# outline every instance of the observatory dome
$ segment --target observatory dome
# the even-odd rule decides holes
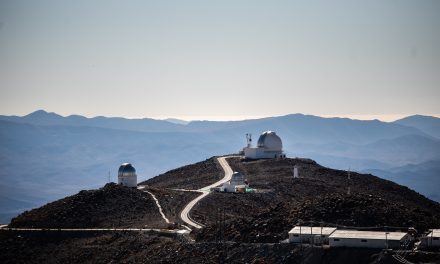
[[[275,132],[271,131],[266,131],[260,135],[257,145],[259,148],[263,148],[267,150],[274,151],[282,151],[282,142],[279,136],[277,136]]]
[[[127,177],[136,176],[136,171],[134,167],[129,163],[123,163],[119,168],[118,173],[118,177]]]
[[[231,178],[231,182],[234,182],[238,184],[244,184],[244,178],[243,174],[242,174],[239,172],[234,172]]]

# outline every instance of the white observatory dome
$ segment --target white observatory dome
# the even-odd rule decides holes
[[[129,177],[136,176],[136,171],[134,167],[129,163],[123,163],[120,167],[118,171],[118,177]]]
[[[118,174],[118,184],[119,184],[130,187],[136,187],[137,185],[137,177],[135,168],[129,163],[124,163],[119,167]]]
[[[282,142],[279,136],[277,136],[275,132],[271,131],[266,131],[260,135],[257,145],[259,148],[263,148],[270,151],[282,151]]]
[[[230,184],[239,185],[243,185],[244,183],[244,178],[243,174],[242,174],[239,172],[234,172],[232,176],[230,182],[232,183]]]

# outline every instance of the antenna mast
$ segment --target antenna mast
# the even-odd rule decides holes
[[[246,135],[247,143],[247,147],[250,148],[252,144],[252,134],[248,133]]]

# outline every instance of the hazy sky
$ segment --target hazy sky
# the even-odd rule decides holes
[[[300,112],[310,114],[332,116],[396,116],[408,114],[440,114],[440,1],[405,0],[349,1],[242,1],[238,0],[206,1],[113,1],[71,0],[38,1],[0,0],[0,114],[24,115],[40,108],[66,115],[75,113],[88,116],[165,117],[224,119],[277,115]]]

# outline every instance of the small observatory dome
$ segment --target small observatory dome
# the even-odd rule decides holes
[[[260,135],[257,145],[259,148],[263,148],[272,151],[282,151],[282,142],[279,136],[277,136],[275,132],[271,131],[267,131],[263,133]]]
[[[243,174],[242,174],[239,172],[234,172],[231,178],[230,183],[233,185],[243,185],[244,183],[244,178]]]
[[[120,184],[129,187],[136,187],[137,185],[137,177],[135,168],[129,163],[124,163],[119,167],[118,174],[118,184]]]

